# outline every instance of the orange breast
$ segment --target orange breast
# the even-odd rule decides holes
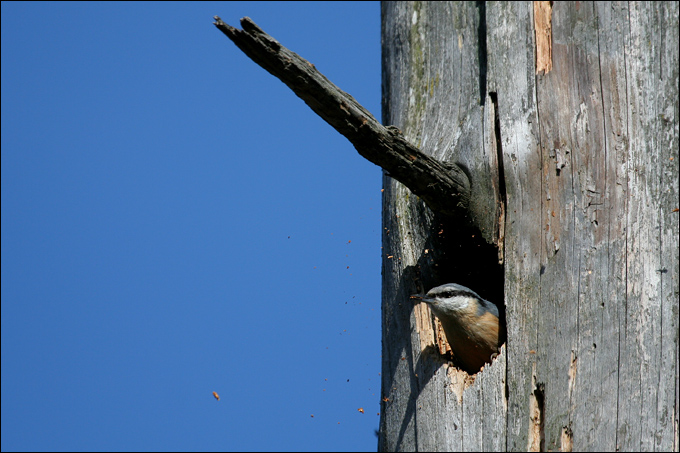
[[[460,363],[463,369],[469,373],[477,373],[485,363],[490,363],[492,354],[497,353],[499,346],[499,322],[497,317],[488,312],[479,317],[468,316],[460,318],[460,322],[443,325],[446,336],[453,353]]]

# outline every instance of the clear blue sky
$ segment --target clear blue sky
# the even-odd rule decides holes
[[[376,450],[380,389],[381,173],[281,83],[247,58],[212,23],[213,14],[235,26],[244,15],[310,62],[380,118],[380,23],[378,3],[58,3],[2,2],[1,260],[2,296],[2,450]]]

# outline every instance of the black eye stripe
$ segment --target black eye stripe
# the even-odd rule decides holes
[[[448,290],[450,291],[443,292],[439,294],[434,294],[435,297],[447,298],[458,297],[456,296],[467,297],[471,297],[476,298],[477,296],[471,293],[466,291],[456,290]]]

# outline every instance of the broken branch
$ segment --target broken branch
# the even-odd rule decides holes
[[[283,82],[316,113],[351,142],[360,155],[379,166],[421,198],[434,211],[447,216],[466,216],[470,194],[468,176],[457,166],[449,164],[445,165],[424,153],[407,141],[396,127],[382,125],[362,106],[351,96],[332,83],[309,62],[285,47],[261,29],[248,17],[241,18],[241,31],[224,22],[216,15],[214,24],[242,50],[251,59]]]

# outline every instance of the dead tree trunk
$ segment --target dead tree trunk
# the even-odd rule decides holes
[[[382,9],[384,123],[398,126],[385,128],[351,97],[318,72],[315,67],[244,18],[241,31],[216,18],[215,25],[257,63],[283,81],[317,113],[351,141],[360,154],[385,169],[383,208],[383,372],[379,450],[473,451],[532,450],[678,450],[679,370],[678,122],[678,3],[565,3],[535,2],[514,3],[384,2]],[[492,363],[473,375],[459,369],[439,324],[424,304],[414,305],[408,296],[444,283],[461,283],[499,306],[508,341]]]
[[[379,450],[396,450],[678,450],[678,299],[679,295],[678,220],[678,3],[669,3],[497,3],[384,2],[382,9],[383,78],[383,123],[399,126],[405,137],[427,155],[462,168],[471,181],[468,219],[455,221],[432,212],[402,184],[385,175],[383,208],[383,374]],[[414,306],[408,295],[448,282],[464,284],[505,309],[507,344],[495,361],[473,377],[456,368],[438,324],[424,304]]]

